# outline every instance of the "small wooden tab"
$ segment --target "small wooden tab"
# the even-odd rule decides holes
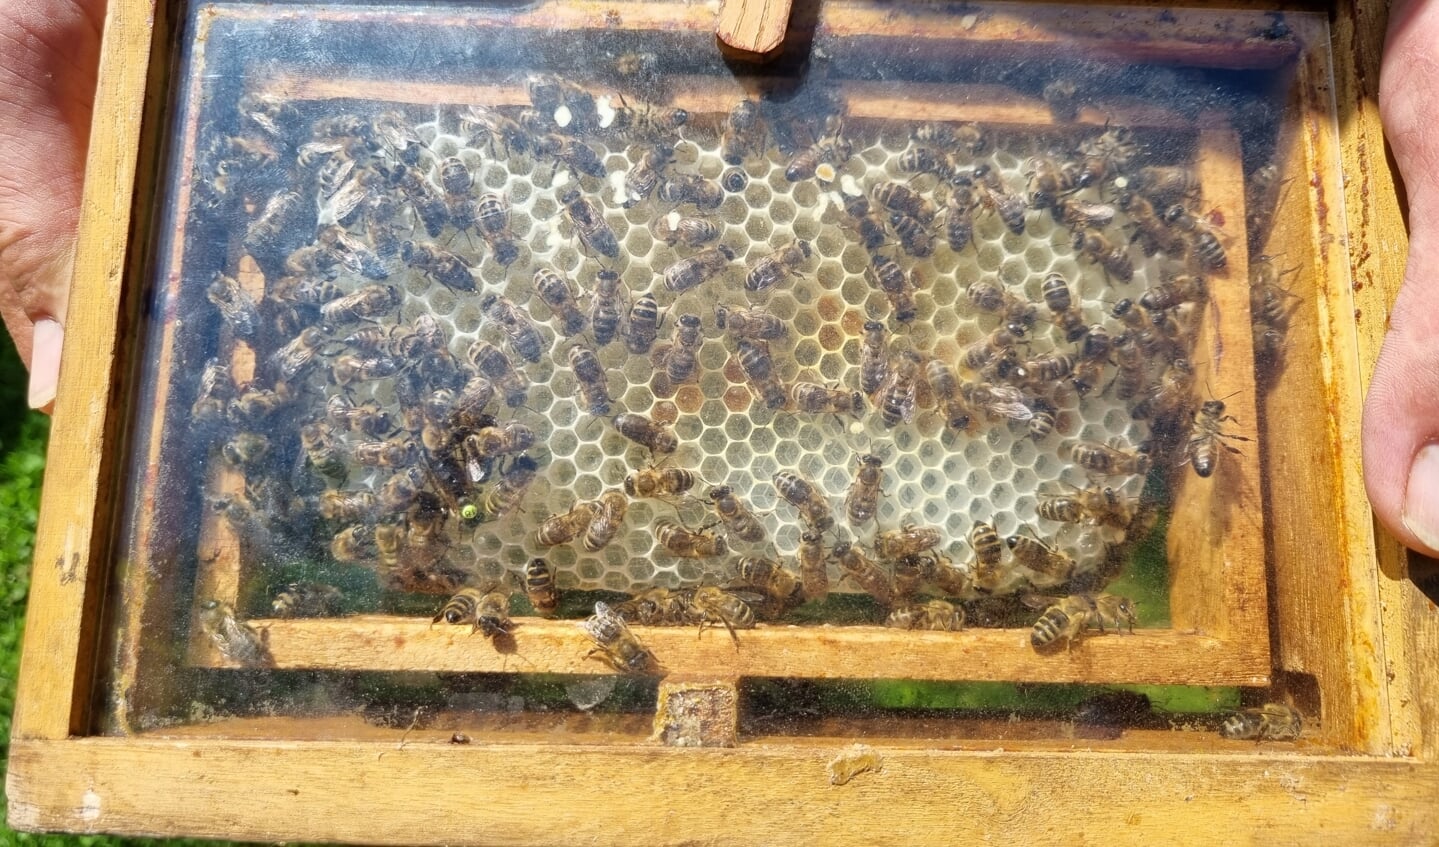
[[[662,681],[659,687],[652,739],[667,746],[686,747],[735,747],[737,742],[739,696],[736,678],[722,680],[678,679],[671,677]]]
[[[762,56],[778,49],[784,40],[791,10],[791,0],[722,0],[715,32],[722,43],[737,50]]]

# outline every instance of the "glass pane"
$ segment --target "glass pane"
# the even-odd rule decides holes
[[[965,12],[852,2],[827,4],[819,22],[798,22],[782,57],[761,67],[726,59],[705,10],[661,3],[624,5],[602,20],[570,7],[199,4],[183,30],[153,271],[127,551],[112,612],[121,630],[113,729],[197,724],[199,731],[343,735],[360,727],[481,726],[487,731],[648,734],[658,677],[744,678],[745,734],[813,732],[826,721],[947,709],[958,733],[987,733],[1012,714],[1032,719],[1036,739],[1103,707],[1137,730],[1169,728],[1148,709],[1214,714],[1190,724],[1216,730],[1239,685],[1268,674],[1257,395],[1282,374],[1284,335],[1303,298],[1286,290],[1282,257],[1262,257],[1291,163],[1277,155],[1296,107],[1297,23],[1323,42],[1317,17],[995,6]],[[254,722],[273,715],[337,719],[312,725]],[[902,717],[861,731],[913,735]]]

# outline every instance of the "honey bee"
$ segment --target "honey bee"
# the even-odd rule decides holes
[[[1227,268],[1227,255],[1222,245],[1210,225],[1192,214],[1181,205],[1176,203],[1166,208],[1163,215],[1164,221],[1179,231],[1187,234],[1190,240],[1190,254],[1202,270],[1214,272],[1221,272]]]
[[[1140,296],[1139,304],[1151,312],[1172,309],[1186,303],[1198,303],[1208,300],[1208,286],[1203,277],[1192,275],[1180,275],[1164,281],[1151,287]]]
[[[936,211],[933,205],[921,195],[902,183],[892,182],[882,182],[874,187],[873,192],[875,199],[892,212],[917,220],[920,224],[927,226],[932,223],[936,215]]]
[[[1049,353],[1020,363],[1014,370],[1014,379],[1032,390],[1051,384],[1060,382],[1073,373],[1076,367],[1075,358],[1068,355],[1056,353]]]
[[[521,455],[512,461],[502,474],[495,486],[482,497],[477,510],[493,520],[504,517],[517,508],[538,470],[538,463],[528,456]]]
[[[390,111],[382,114],[375,118],[372,124],[373,136],[401,161],[407,165],[416,166],[428,148],[415,130],[401,113]]]
[[[930,560],[925,567],[925,574],[944,595],[954,597],[966,596],[971,593],[974,587],[973,579],[969,571],[957,566],[946,556],[926,556],[915,557]]]
[[[947,243],[952,251],[959,252],[965,249],[973,240],[973,210],[976,204],[972,191],[968,186],[954,185],[946,198],[945,230]]]
[[[883,484],[883,460],[878,456],[871,453],[860,457],[854,478],[845,501],[845,510],[851,526],[857,527],[873,519],[877,511]]]
[[[461,131],[467,134],[472,145],[483,137],[494,153],[496,140],[505,147],[505,156],[509,156],[511,151],[523,153],[531,149],[533,142],[532,135],[517,122],[505,116],[498,111],[486,106],[469,106],[460,116]]]
[[[277,618],[296,618],[329,617],[335,614],[343,599],[341,590],[331,585],[312,582],[295,582],[290,584],[273,599],[271,605],[272,615]]]
[[[560,199],[578,236],[587,249],[610,258],[619,257],[620,248],[616,235],[597,206],[582,196],[577,188],[571,186],[561,194]]]
[[[915,555],[939,546],[942,537],[939,528],[916,526],[907,524],[899,529],[881,532],[876,535],[873,544],[877,556],[882,560],[898,560]]]
[[[809,528],[822,532],[833,526],[833,520],[827,500],[811,482],[794,471],[780,471],[773,474],[772,481],[780,496],[798,510],[801,517]]]
[[[403,261],[453,290],[464,292],[475,292],[477,288],[471,268],[462,257],[457,254],[427,244],[417,244],[412,241],[403,241],[400,246],[400,254]]]
[[[657,302],[652,294],[646,292],[637,297],[630,311],[624,334],[627,348],[631,354],[640,355],[648,353],[657,336],[659,320]]]
[[[327,490],[321,493],[319,508],[321,516],[327,520],[348,523],[353,523],[374,520],[379,514],[379,504],[375,495],[365,491],[345,491]]]
[[[900,629],[957,632],[963,629],[965,616],[962,608],[943,600],[936,599],[923,603],[914,603],[896,608],[888,616],[885,623],[887,627]]]
[[[898,161],[900,169],[909,173],[933,175],[943,182],[950,180],[958,168],[958,164],[954,156],[938,149],[924,144],[915,144],[905,150]]]
[[[971,410],[984,413],[989,420],[1000,420],[1023,423],[1027,423],[1033,419],[1034,412],[1030,405],[1030,401],[1021,390],[1013,386],[983,382],[961,382],[959,387],[960,395]]]
[[[300,433],[301,446],[309,466],[326,478],[338,484],[343,484],[348,476],[348,466],[344,453],[335,446],[330,429],[314,422],[301,426]]]
[[[988,149],[988,140],[980,126],[972,121],[954,126],[935,123],[922,124],[914,132],[915,139],[923,142],[936,144],[942,147],[953,147],[970,156],[980,155]]]
[[[337,223],[321,227],[316,237],[316,245],[328,253],[342,266],[352,272],[373,280],[385,279],[390,275],[389,271],[376,253],[362,240],[353,236]]]
[[[417,467],[408,467],[394,474],[381,485],[376,494],[381,509],[392,512],[402,512],[408,508],[419,495],[426,482],[423,470]]]
[[[745,288],[750,291],[758,291],[770,289],[797,271],[799,267],[812,254],[809,242],[799,239],[795,240],[760,259],[748,273],[745,280]]]
[[[442,388],[432,393],[425,403],[425,416],[429,423],[443,422],[449,426],[467,430],[476,429],[494,425],[494,418],[486,410],[495,393],[495,387],[489,379],[477,374],[469,379],[457,394]],[[451,439],[441,439],[447,442]]]
[[[1075,232],[1073,246],[1075,250],[1103,269],[1107,279],[1114,278],[1123,283],[1133,282],[1134,268],[1126,250],[1122,247],[1112,244],[1104,235],[1091,229],[1082,229]]]
[[[437,623],[442,620],[451,625],[471,624],[472,632],[482,632],[485,637],[491,638],[512,632],[514,625],[508,614],[509,592],[501,590],[483,592],[476,588],[462,588],[451,597],[434,617],[432,623]]]
[[[235,392],[235,386],[231,380],[229,368],[217,358],[211,358],[206,363],[202,371],[195,399],[192,404],[191,415],[191,426],[198,430],[212,431],[224,421],[231,400]]]
[[[703,218],[693,217],[683,217],[677,212],[671,212],[666,215],[656,217],[651,221],[650,229],[655,238],[671,247],[680,244],[690,247],[698,247],[717,239],[720,234],[720,228],[712,222]]]
[[[801,381],[791,384],[789,391],[789,396],[795,409],[803,413],[844,415],[848,413],[858,417],[864,412],[864,397],[858,392],[850,392],[837,388],[829,388],[819,384]]]
[[[728,165],[741,165],[747,154],[753,153],[757,154],[763,151],[765,143],[761,122],[759,105],[754,101],[746,99],[739,102],[728,114],[722,129],[720,140],[720,155]]]
[[[560,320],[562,332],[567,336],[578,334],[585,328],[587,320],[579,309],[574,296],[567,283],[559,274],[548,268],[540,268],[535,272],[534,279],[535,287],[541,298]]]
[[[1137,242],[1146,256],[1152,256],[1160,252],[1174,258],[1182,257],[1187,251],[1187,242],[1167,224],[1163,220],[1150,201],[1136,192],[1127,191],[1121,193],[1117,200],[1119,207],[1129,215],[1134,231],[1131,237],[1131,243]]]
[[[916,596],[930,578],[933,568],[934,556],[910,556],[890,563],[894,595],[900,599],[908,599]]]
[[[789,395],[783,385],[773,373],[774,363],[772,355],[766,342],[740,338],[736,344],[736,358],[740,366],[741,371],[753,389],[764,401],[767,408],[772,409],[782,408],[788,403]]]
[[[1029,163],[1030,167],[1028,187],[1030,204],[1035,208],[1042,209],[1048,208],[1054,210],[1057,218],[1059,214],[1058,205],[1063,195],[1075,190],[1076,186],[1073,174],[1067,173],[1051,159],[1042,156],[1032,158]]]
[[[719,486],[711,489],[708,494],[716,513],[731,535],[750,543],[758,543],[764,541],[766,537],[764,526],[749,508],[734,492],[730,486]]]
[[[444,199],[419,169],[400,161],[393,167],[383,172],[391,184],[398,187],[418,215],[428,235],[432,238],[438,237],[448,221],[449,211]]]
[[[362,216],[365,232],[376,254],[382,258],[388,259],[398,255],[402,242],[398,230],[393,222],[399,211],[398,201],[391,194],[376,194],[368,198],[362,209]]]
[[[1050,272],[1044,279],[1041,286],[1041,292],[1047,306],[1053,314],[1066,340],[1072,342],[1081,340],[1088,332],[1082,312],[1074,306],[1068,284],[1062,275],[1056,272]]]
[[[659,182],[662,170],[673,159],[674,146],[664,141],[644,151],[639,160],[625,176],[624,185],[625,207],[630,207],[646,199],[653,193]]]
[[[758,592],[764,602],[773,610],[780,614],[788,608],[798,604],[802,590],[800,579],[795,573],[783,567],[781,563],[768,558],[749,556],[740,558],[736,567],[736,578],[730,587],[749,588]]]
[[[351,293],[324,304],[320,309],[321,316],[327,325],[334,326],[368,320],[382,316],[399,306],[403,298],[399,290],[394,286],[369,285],[358,289]]]
[[[604,548],[618,535],[628,508],[628,499],[622,491],[611,490],[603,493],[597,502],[595,514],[586,529],[583,539],[583,547],[590,552],[596,552]]]
[[[678,449],[678,438],[668,427],[640,414],[627,412],[615,416],[613,423],[619,433],[634,442],[649,449],[653,454],[669,454]]]
[[[872,251],[883,245],[888,239],[884,218],[872,211],[869,201],[865,196],[845,194],[842,205],[849,226],[854,229],[861,243],[868,249]]]
[[[998,532],[992,524],[982,521],[975,521],[968,535],[968,540],[975,553],[975,580],[982,587],[990,589],[996,587],[1001,577],[1000,571],[1004,547]]]
[[[595,642],[595,646],[586,654],[586,658],[598,657],[603,662],[621,673],[640,674],[657,669],[658,664],[652,653],[632,634],[624,620],[603,602],[596,602],[593,616],[579,623],[580,628]]]
[[[567,512],[553,515],[543,521],[535,533],[535,543],[542,547],[550,547],[568,543],[587,531],[599,511],[598,503],[589,501],[580,501]]]
[[[1150,389],[1147,395],[1140,399],[1131,409],[1131,416],[1135,419],[1154,419],[1164,424],[1172,424],[1177,420],[1187,418],[1191,409],[1195,376],[1191,365],[1187,359],[1175,358],[1166,368],[1158,384]]]
[[[1092,474],[1099,476],[1134,475],[1143,475],[1148,473],[1150,466],[1150,456],[1141,452],[1130,452],[1117,447],[1094,442],[1076,441],[1071,444],[1069,450],[1071,459],[1082,468]]]
[[[1220,734],[1224,738],[1234,740],[1277,741],[1293,741],[1300,736],[1302,729],[1302,716],[1297,710],[1283,703],[1266,703],[1261,706],[1243,709],[1228,716],[1221,725]]]
[[[1054,79],[1043,87],[1041,94],[1042,98],[1048,105],[1052,116],[1058,121],[1073,121],[1077,117],[1080,105],[1077,86],[1069,79]]]
[[[261,326],[261,318],[255,301],[243,288],[237,280],[218,272],[207,291],[207,299],[219,309],[223,318],[235,336],[248,342],[254,342],[259,334]]]
[[[623,486],[625,493],[634,498],[649,498],[681,495],[693,487],[698,479],[692,471],[678,468],[656,468],[652,467],[631,472],[624,481]]]
[[[1094,618],[1097,608],[1095,596],[1087,594],[1074,594],[1058,600],[1047,607],[1032,627],[1030,637],[1031,645],[1037,650],[1048,648],[1061,639],[1065,640],[1067,650],[1072,650],[1073,643]]]
[[[1063,523],[1084,523],[1094,525],[1104,525],[1122,529],[1130,525],[1135,514],[1133,505],[1121,498],[1118,492],[1110,487],[1091,486],[1067,495],[1048,496],[1040,500],[1037,507],[1037,514],[1045,519]]]
[[[529,427],[514,421],[509,421],[504,424],[485,426],[465,435],[461,443],[462,448],[468,460],[481,464],[487,464],[489,460],[507,454],[520,453],[534,445],[537,438],[536,433]]]
[[[1220,400],[1207,400],[1194,413],[1193,423],[1185,448],[1185,462],[1191,464],[1199,478],[1211,477],[1217,464],[1218,447],[1235,454],[1242,453],[1240,449],[1226,442],[1226,440],[1253,441],[1251,437],[1222,431],[1221,427],[1224,422],[1237,420],[1234,416],[1225,414],[1225,403]]]
[[[737,593],[714,586],[705,586],[695,590],[688,600],[687,616],[691,622],[698,623],[701,635],[706,626],[718,623],[724,626],[738,649],[737,629],[752,629],[755,625],[754,610],[744,598]]]
[[[601,347],[611,342],[619,331],[625,288],[618,273],[608,269],[602,269],[597,273],[594,293],[592,299],[589,318],[596,344]]]
[[[917,219],[894,211],[890,217],[890,223],[899,237],[901,249],[906,253],[917,258],[923,258],[932,255],[934,250],[933,237],[926,225]]]
[[[1190,199],[1198,194],[1200,186],[1196,172],[1190,168],[1181,166],[1147,166],[1139,168],[1133,175],[1132,182],[1134,189],[1142,193],[1157,207],[1166,207]]]
[[[494,294],[487,294],[480,300],[480,308],[488,319],[498,324],[503,332],[512,351],[521,358],[531,362],[538,362],[543,354],[544,346],[543,338],[528,314],[518,306],[503,296]]]
[[[575,375],[581,397],[582,406],[592,415],[605,416],[609,414],[611,403],[604,369],[594,351],[583,345],[577,345],[569,349],[568,357],[570,366]]]
[[[559,590],[555,582],[555,571],[545,558],[536,557],[531,559],[524,569],[523,586],[527,598],[538,615],[547,618],[555,616],[559,601]]]
[[[959,430],[967,429],[971,421],[971,415],[960,393],[958,380],[949,366],[939,359],[929,359],[925,365],[925,374],[947,426]]]
[[[1092,623],[1102,632],[1111,629],[1117,632],[1126,627],[1132,633],[1137,622],[1137,616],[1134,602],[1122,596],[1104,593],[1095,596],[1095,609]]]
[[[1021,535],[1012,535],[1005,542],[1012,552],[1015,563],[1034,572],[1036,584],[1053,585],[1067,581],[1074,571],[1075,562],[1072,557],[1032,537]]]
[[[878,564],[861,550],[857,545],[845,541],[835,545],[831,554],[844,572],[844,577],[849,579],[883,606],[890,606],[895,598],[890,578]]]
[[[317,215],[313,202],[308,202],[295,191],[282,191],[270,197],[259,215],[248,225],[243,242],[244,250],[254,257],[267,278],[277,278],[282,274],[275,272],[274,267],[281,265],[290,251],[308,238],[304,234],[314,232]]]
[[[553,134],[548,134],[539,138],[535,145],[536,152],[554,159],[556,169],[562,164],[574,173],[602,179],[607,176],[607,171],[599,154],[593,147],[581,141]]]
[[[725,538],[708,531],[692,531],[673,521],[663,519],[655,523],[654,531],[656,538],[662,547],[673,556],[692,559],[715,557],[727,555],[729,548]]]
[[[215,649],[228,660],[247,667],[263,666],[273,663],[269,650],[262,636],[251,626],[238,618],[231,604],[211,599],[201,603],[198,621],[203,631]]]
[[[504,392],[507,405],[511,407],[523,406],[526,401],[529,385],[528,379],[519,372],[506,354],[487,341],[478,340],[469,348],[468,357],[484,376],[493,382],[494,386]]]
[[[887,378],[880,388],[877,403],[880,409],[882,422],[888,429],[912,420],[917,403],[918,383],[920,372],[919,356],[911,351],[905,351],[889,362]]]
[[[403,467],[413,462],[416,457],[415,444],[407,439],[392,439],[383,441],[364,441],[354,443],[351,447],[351,459],[361,466],[396,468]]]
[[[601,117],[601,127],[616,133],[625,134],[637,141],[653,141],[666,136],[672,136],[689,121],[689,113],[681,108],[662,108],[647,104],[635,109],[628,106],[620,94],[619,105],[605,104],[613,113],[612,119],[607,113]]]
[[[672,172],[665,177],[658,190],[658,198],[664,202],[675,204],[689,203],[702,210],[712,210],[719,207],[724,200],[725,194],[721,186],[697,174]]]
[[[510,206],[505,197],[495,193],[486,193],[481,195],[476,203],[475,219],[480,233],[492,250],[494,259],[504,266],[510,265],[518,258],[519,250],[517,240],[510,226]]]
[[[695,374],[698,364],[698,351],[703,341],[700,318],[692,314],[685,314],[678,317],[672,343],[663,356],[664,373],[672,385],[689,381]]]
[[[796,554],[797,566],[801,584],[801,593],[804,600],[809,601],[823,600],[828,595],[829,587],[828,569],[827,565],[828,557],[824,548],[822,532],[807,530],[801,534],[801,541]]]
[[[818,175],[827,181],[833,180],[836,169],[850,158],[853,152],[853,144],[841,134],[842,126],[836,123],[831,134],[797,153],[790,160],[785,171],[786,181],[793,182],[812,178]]]
[[[1102,229],[1113,223],[1116,215],[1115,207],[1108,204],[1088,202],[1072,197],[1061,197],[1053,208],[1054,217],[1060,223],[1072,229],[1087,228]]]
[[[863,325],[863,334],[861,346],[860,377],[860,390],[867,395],[874,395],[884,383],[889,371],[888,360],[885,354],[885,327],[881,322],[870,320]]]
[[[662,275],[665,287],[672,292],[679,293],[695,288],[722,272],[728,263],[734,259],[735,253],[727,246],[722,244],[715,247],[706,249],[688,258],[679,260],[665,269]]]
[[[977,185],[983,205],[995,212],[1008,229],[1016,235],[1023,235],[1025,227],[1028,204],[1022,196],[1005,191],[1001,186],[994,186],[983,180]]]
[[[1036,321],[1036,309],[1033,304],[1014,294],[993,280],[981,279],[972,283],[966,290],[966,295],[970,301],[979,311],[1003,316],[1005,330],[1016,336],[1023,335]]]
[[[368,524],[356,524],[341,530],[332,537],[330,545],[331,556],[338,562],[358,563],[371,559],[376,555],[375,538],[375,527]]]
[[[736,338],[746,338],[759,341],[779,340],[788,336],[788,323],[760,308],[741,309],[720,305],[715,307],[716,322],[718,327]]]
[[[913,297],[915,287],[910,277],[894,260],[882,255],[872,254],[870,266],[866,270],[866,275],[872,284],[883,292],[889,301],[894,312],[894,318],[902,323],[912,322],[917,315],[917,310]]]
[[[241,431],[233,435],[223,446],[221,451],[224,459],[233,466],[245,468],[258,468],[271,456],[272,444],[269,438],[259,433]]]
[[[1252,254],[1259,253],[1271,228],[1274,214],[1280,201],[1279,188],[1286,180],[1281,181],[1279,167],[1273,160],[1255,169],[1246,182],[1245,200],[1246,216],[1246,233]]]
[[[368,382],[393,376],[400,371],[401,365],[397,359],[387,356],[373,356],[361,357],[347,354],[336,357],[331,364],[331,373],[334,383],[339,386],[346,386],[356,382]]]

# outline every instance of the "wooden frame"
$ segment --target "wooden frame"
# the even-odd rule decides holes
[[[154,176],[154,130],[166,66],[173,9],[137,0],[117,0],[109,6],[72,308],[41,517],[9,772],[10,823],[18,828],[384,843],[546,843],[579,837],[600,843],[889,841],[990,835],[1000,825],[1011,838],[1040,840],[1061,828],[1135,841],[1297,840],[1319,830],[1372,843],[1422,841],[1439,828],[1439,672],[1439,615],[1406,578],[1401,548],[1371,527],[1358,462],[1359,397],[1401,275],[1404,239],[1392,178],[1384,162],[1374,97],[1383,12],[1371,4],[1339,4],[1334,18],[1335,74],[1322,50],[1305,51],[1297,71],[1306,95],[1338,102],[1338,149],[1327,118],[1309,115],[1284,148],[1311,178],[1291,185],[1280,214],[1308,222],[1311,236],[1268,247],[1298,263],[1300,292],[1316,312],[1301,351],[1317,367],[1308,386],[1276,391],[1260,409],[1271,442],[1292,445],[1266,470],[1275,682],[1318,719],[1319,729],[1301,747],[1221,745],[1208,735],[1133,733],[1112,743],[1043,740],[1024,745],[974,739],[962,744],[866,737],[881,759],[878,770],[832,787],[827,769],[852,738],[763,738],[726,751],[668,750],[628,738],[597,738],[576,747],[537,740],[453,745],[434,731],[389,731],[347,741],[303,741],[325,726],[294,721],[294,741],[268,733],[250,740],[134,735],[96,738],[88,706],[102,641],[98,614],[110,565],[116,463],[93,460],[117,454],[130,402],[127,349],[119,340],[132,321],[142,241],[134,241]],[[685,27],[713,26],[706,8],[637,3],[623,14],[671,16]],[[567,25],[601,27],[610,8],[580,3],[561,7]],[[1115,16],[1094,12],[1064,26],[1124,29],[1149,12]],[[155,610],[128,611],[120,629],[153,623]],[[1342,242],[1338,196],[1346,198],[1349,250]],[[160,696],[123,684],[119,698]],[[863,31],[891,31],[893,23],[875,18]],[[973,26],[1015,26],[997,15]],[[1305,31],[1305,44],[1323,44],[1323,32]],[[659,814],[681,796],[682,814]]]

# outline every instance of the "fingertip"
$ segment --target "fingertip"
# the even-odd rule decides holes
[[[47,318],[36,321],[34,326],[33,343],[28,392],[28,405],[32,408],[48,413],[52,411],[57,388],[61,355],[64,337],[64,328],[58,321]]]

